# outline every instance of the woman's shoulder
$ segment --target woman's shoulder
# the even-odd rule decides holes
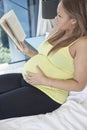
[[[87,52],[87,36],[83,36],[85,37],[80,37],[76,42],[75,47],[78,52],[83,52],[81,51]]]
[[[78,39],[76,42],[76,46],[85,46],[86,48],[87,44],[87,36],[83,36],[79,38]]]
[[[77,52],[79,54],[83,53],[87,53],[87,36],[83,36],[85,37],[81,37],[75,40],[74,44],[71,45],[70,48],[69,48],[71,53],[74,58]]]
[[[73,42],[71,43],[69,47],[76,47],[74,48],[81,46],[87,46],[87,36],[83,36],[78,38]]]

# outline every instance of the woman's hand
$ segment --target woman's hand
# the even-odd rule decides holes
[[[39,52],[37,52],[34,50],[30,48],[28,48],[30,47],[26,45],[26,43],[19,41],[19,44],[20,48],[17,47],[18,51],[19,50],[23,53],[30,57],[34,56]],[[21,50],[20,49],[21,47]]]
[[[29,54],[29,47],[23,42],[19,41],[19,45],[21,48],[21,50],[19,48],[17,49],[21,51],[22,50],[24,50],[22,52],[27,55]]]
[[[37,73],[33,73],[28,71],[25,76],[25,79],[27,83],[34,85],[45,85],[47,81],[47,77],[45,76],[43,72],[40,68],[41,67],[37,66]]]

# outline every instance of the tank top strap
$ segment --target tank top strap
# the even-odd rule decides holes
[[[75,40],[70,44],[67,46],[69,47],[76,43],[79,39],[78,37],[76,40]]]

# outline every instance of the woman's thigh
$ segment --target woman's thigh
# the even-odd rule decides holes
[[[57,103],[52,100],[46,95],[42,92],[35,88],[31,86],[29,87],[25,87],[19,88],[11,92],[5,93],[7,94],[2,94],[0,97],[0,119],[10,118],[13,117],[17,117],[24,116],[33,115],[45,113],[50,112],[58,108],[59,106],[60,108],[60,104]]]
[[[13,89],[21,87],[21,85],[22,75],[18,73],[10,73],[12,74],[8,74],[0,75],[0,94],[8,91]]]

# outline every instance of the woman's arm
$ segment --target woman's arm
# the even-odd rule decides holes
[[[39,52],[37,52],[34,50],[33,50],[27,46],[24,42],[19,41],[19,46],[20,44],[21,50],[19,51],[24,50],[22,52],[27,55],[27,56],[32,57],[38,53]],[[18,47],[18,49],[19,49],[19,48]]]
[[[30,48],[29,49],[29,45],[28,47],[24,42],[20,41],[18,41],[19,43],[20,48],[21,46],[21,50],[17,47],[18,51],[19,50],[23,53],[30,57],[32,57],[38,53],[38,52]],[[50,35],[51,35],[57,30],[54,28],[49,32],[49,36],[48,37],[50,37]],[[21,51],[22,49],[24,51]]]

